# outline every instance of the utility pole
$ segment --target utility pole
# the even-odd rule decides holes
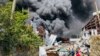
[[[100,24],[100,19],[98,7],[96,1],[96,0],[95,1],[95,6],[97,15],[99,22],[99,26]]]
[[[11,12],[11,16],[10,19],[13,19],[13,15],[15,10],[16,4],[16,0],[13,0],[12,8]]]

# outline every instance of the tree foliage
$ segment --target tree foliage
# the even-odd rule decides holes
[[[18,46],[28,47],[32,46],[32,47],[36,48],[43,43],[42,42],[42,41],[39,36],[36,35],[32,30],[32,26],[29,26],[25,25],[25,21],[28,17],[27,10],[24,10],[24,9],[21,11],[15,11],[14,16],[14,18],[12,19],[10,19],[11,9],[12,2],[8,2],[7,4],[1,7],[0,8],[0,46],[2,46],[4,51],[7,53],[8,53],[13,49],[11,48],[16,48]]]

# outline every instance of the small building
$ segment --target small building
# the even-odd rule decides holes
[[[82,33],[82,38],[88,39],[90,36],[96,35],[100,34],[100,11],[97,12],[99,13],[95,12],[94,11],[93,16],[91,20],[84,26],[82,30],[83,30]]]

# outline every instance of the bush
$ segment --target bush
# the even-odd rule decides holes
[[[32,31],[32,27],[31,26],[27,26],[25,25],[25,21],[28,17],[27,10],[24,10],[24,9],[21,11],[15,11],[14,16],[14,18],[12,19],[10,19],[11,8],[12,2],[8,2],[7,4],[1,7],[0,8],[0,45],[3,49],[4,53],[9,54],[13,49],[14,48],[20,47],[25,48],[23,47],[28,48],[33,47],[35,49],[36,48],[37,49],[41,44],[42,46],[42,41],[39,36],[38,36]],[[36,51],[34,50],[33,50],[34,52]]]
[[[90,56],[100,56],[100,35],[96,36],[91,37],[90,42],[90,47],[91,53],[90,51]]]

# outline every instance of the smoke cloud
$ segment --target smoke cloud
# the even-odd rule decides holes
[[[40,22],[44,23],[47,30],[49,30],[51,32],[55,33],[59,36],[72,37],[70,36],[79,34],[80,31],[84,26],[90,19],[88,18],[91,16],[94,9],[93,7],[94,3],[93,5],[93,0],[27,0],[27,3],[25,2],[23,3],[26,3],[28,8],[30,9],[30,19],[34,18],[35,21],[37,25],[41,23]],[[22,0],[25,1],[26,1],[26,0]]]
[[[97,6],[100,11],[100,0],[96,0]]]
[[[5,3],[9,0],[0,0],[0,4],[4,4],[2,5],[7,4]]]

